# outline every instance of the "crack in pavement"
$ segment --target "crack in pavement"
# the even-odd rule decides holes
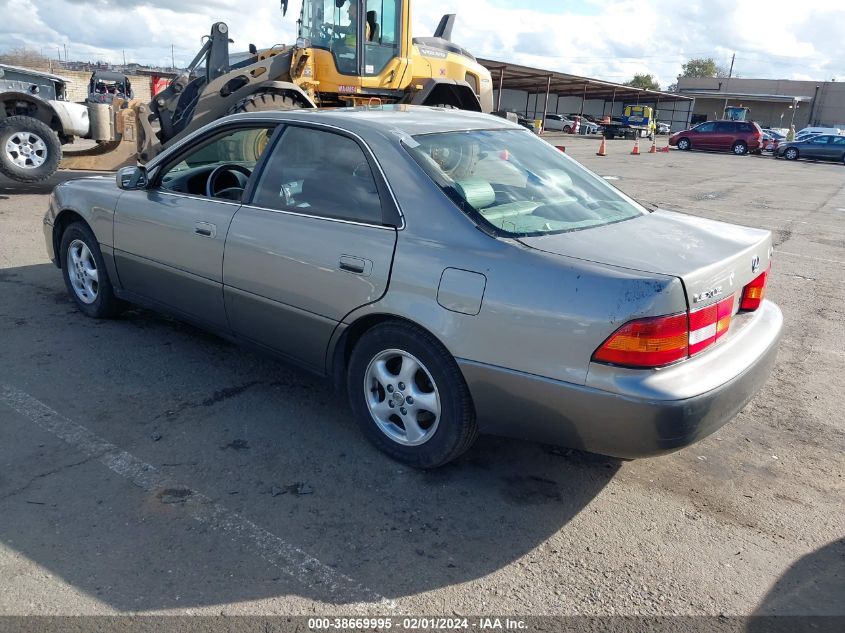
[[[91,455],[80,461],[65,465],[37,475],[31,478],[27,483],[20,487],[7,493],[0,495],[0,502],[4,501],[11,498],[19,495],[29,489],[36,481],[59,473],[65,470],[88,463],[102,455]]]

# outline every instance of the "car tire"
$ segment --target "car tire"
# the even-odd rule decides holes
[[[57,171],[62,155],[61,144],[57,135],[49,126],[37,119],[26,116],[12,116],[0,122],[0,173],[15,181],[28,183],[42,181],[50,177]]]
[[[748,153],[748,148],[747,144],[743,141],[736,141],[732,146],[732,152],[736,155],[740,156]]]
[[[60,258],[64,280],[69,293],[82,313],[91,318],[103,319],[116,317],[126,305],[115,296],[104,260],[96,238],[90,228],[82,222],[74,222],[67,227],[62,235],[60,245]]]
[[[680,138],[677,143],[677,149],[685,151],[691,149],[691,142],[686,138]]]
[[[436,338],[418,326],[401,322],[387,322],[376,326],[364,333],[354,347],[347,369],[347,391],[355,419],[367,437],[375,446],[395,460],[417,468],[430,469],[450,462],[466,451],[476,440],[478,433],[473,403],[467,385],[455,360]]]
[[[565,125],[562,130],[563,133],[570,134],[571,132],[572,131],[570,126],[566,125]]]
[[[787,160],[797,160],[799,156],[799,151],[795,148],[788,148],[783,155]]]

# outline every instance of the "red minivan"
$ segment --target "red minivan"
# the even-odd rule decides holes
[[[719,120],[703,122],[689,129],[678,132],[672,135],[669,140],[669,144],[682,150],[697,149],[730,151],[737,155],[741,155],[761,149],[762,131],[757,123],[745,121]]]

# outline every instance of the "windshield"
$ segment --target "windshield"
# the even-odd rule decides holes
[[[585,229],[630,219],[648,213],[645,209],[600,178],[531,133],[518,130],[485,130],[481,131],[439,133],[414,136],[412,142],[406,142],[406,148],[423,169],[460,208],[476,221],[494,228],[498,233],[513,237],[539,235]]]
[[[342,74],[358,74],[358,57],[357,48],[359,0],[347,0],[340,2],[333,0],[304,0],[299,25],[299,36],[308,39],[314,47],[332,51],[338,71]]]

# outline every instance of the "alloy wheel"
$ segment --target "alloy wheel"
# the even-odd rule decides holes
[[[8,159],[15,165],[23,169],[34,169],[39,167],[44,164],[48,157],[48,149],[46,144],[42,138],[38,135],[28,131],[13,133],[7,140],[5,146],[5,152]]]
[[[67,272],[73,289],[78,299],[85,304],[92,304],[97,300],[99,285],[99,276],[96,261],[89,247],[82,240],[74,239],[67,249]]]
[[[393,441],[404,446],[418,446],[430,440],[436,432],[441,416],[440,392],[429,371],[419,359],[402,350],[391,349],[380,352],[370,362],[365,373],[364,384],[364,394],[371,416],[380,430]]]

